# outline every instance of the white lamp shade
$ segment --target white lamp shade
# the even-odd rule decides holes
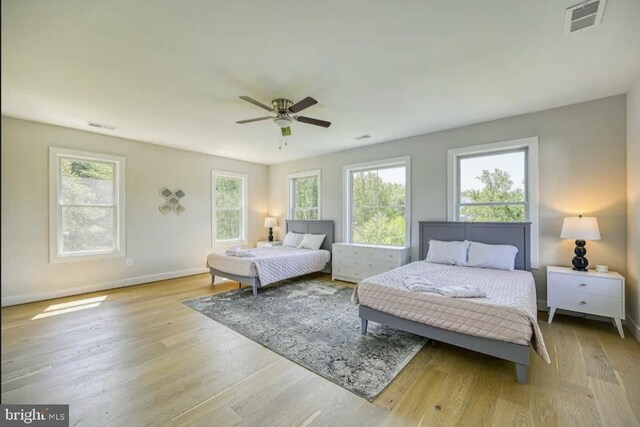
[[[273,228],[277,227],[277,222],[275,217],[266,217],[264,223],[264,227],[267,228]]]
[[[577,217],[565,217],[560,237],[564,239],[587,240],[600,240],[601,236],[599,230],[597,219],[596,217],[587,217],[579,216]]]

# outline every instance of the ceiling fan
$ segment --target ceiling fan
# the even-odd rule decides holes
[[[247,96],[240,96],[239,98],[275,114],[275,116],[267,116],[244,120],[237,121],[238,124],[242,124],[271,119],[277,126],[281,128],[282,136],[287,136],[291,135],[291,130],[290,125],[295,121],[303,123],[310,124],[327,128],[331,125],[331,122],[297,115],[295,114],[318,103],[313,97],[307,97],[295,104],[290,100],[281,98],[272,100],[271,107]]]

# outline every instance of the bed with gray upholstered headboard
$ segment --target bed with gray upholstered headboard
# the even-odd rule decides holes
[[[256,263],[269,264],[280,273],[277,278],[271,280],[284,280],[315,272],[322,272],[331,273],[331,253],[334,236],[334,221],[298,220],[286,220],[286,232],[292,232],[300,234],[309,234],[326,235],[319,250],[276,247],[270,248],[263,248],[250,250],[261,259],[246,257],[229,257],[223,254],[210,254],[207,260],[213,285],[215,277],[221,277],[253,287],[253,295],[257,295],[258,289],[269,282],[262,281],[257,271]]]
[[[334,241],[334,222],[329,220],[286,220],[286,232],[293,232],[303,234],[325,234],[326,236],[320,248],[331,252]],[[323,272],[331,273],[331,261],[329,261]]]
[[[522,383],[526,382],[528,367],[530,363],[530,346],[446,329],[415,321],[422,314],[410,312],[408,317],[402,317],[397,310],[397,303],[405,307],[413,306],[422,307],[416,304],[421,296],[412,293],[405,287],[390,283],[389,304],[385,304],[383,298],[358,298],[367,295],[363,287],[370,286],[369,295],[383,295],[383,285],[391,280],[400,280],[408,274],[429,266],[423,263],[429,250],[430,240],[451,241],[461,241],[468,240],[488,244],[508,244],[519,248],[515,261],[515,270],[530,271],[530,223],[473,223],[432,221],[419,223],[419,260],[396,270],[366,279],[358,284],[354,298],[360,302],[359,311],[362,333],[366,334],[368,321],[379,323],[436,340],[515,362],[517,380]],[[503,272],[498,273],[501,277],[513,273],[519,277],[530,277],[529,286],[533,286],[533,304],[535,308],[535,289],[533,278],[520,272]],[[493,277],[489,268],[476,273],[470,268],[465,274],[480,274]],[[434,304],[431,311],[436,317],[441,309],[436,310]],[[453,269],[468,269],[469,267],[446,266]],[[527,302],[531,305],[531,298],[527,298]],[[478,305],[480,311],[483,305]]]

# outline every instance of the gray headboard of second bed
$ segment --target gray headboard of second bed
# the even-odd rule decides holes
[[[429,240],[456,241],[469,240],[489,244],[507,244],[515,246],[518,250],[515,261],[515,270],[531,270],[530,235],[530,223],[507,223],[465,222],[426,221],[419,223],[419,254],[421,261],[426,258],[429,248]]]

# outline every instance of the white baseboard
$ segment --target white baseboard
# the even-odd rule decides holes
[[[636,323],[634,321],[631,317],[627,316],[625,324],[633,336],[634,335],[637,340],[640,341],[640,326]]]
[[[1,303],[2,307],[20,304],[57,298],[124,287],[158,281],[205,273],[210,271],[206,268],[192,268],[176,271],[128,278],[104,283],[52,291],[33,294],[26,294],[14,296],[2,297]]]

